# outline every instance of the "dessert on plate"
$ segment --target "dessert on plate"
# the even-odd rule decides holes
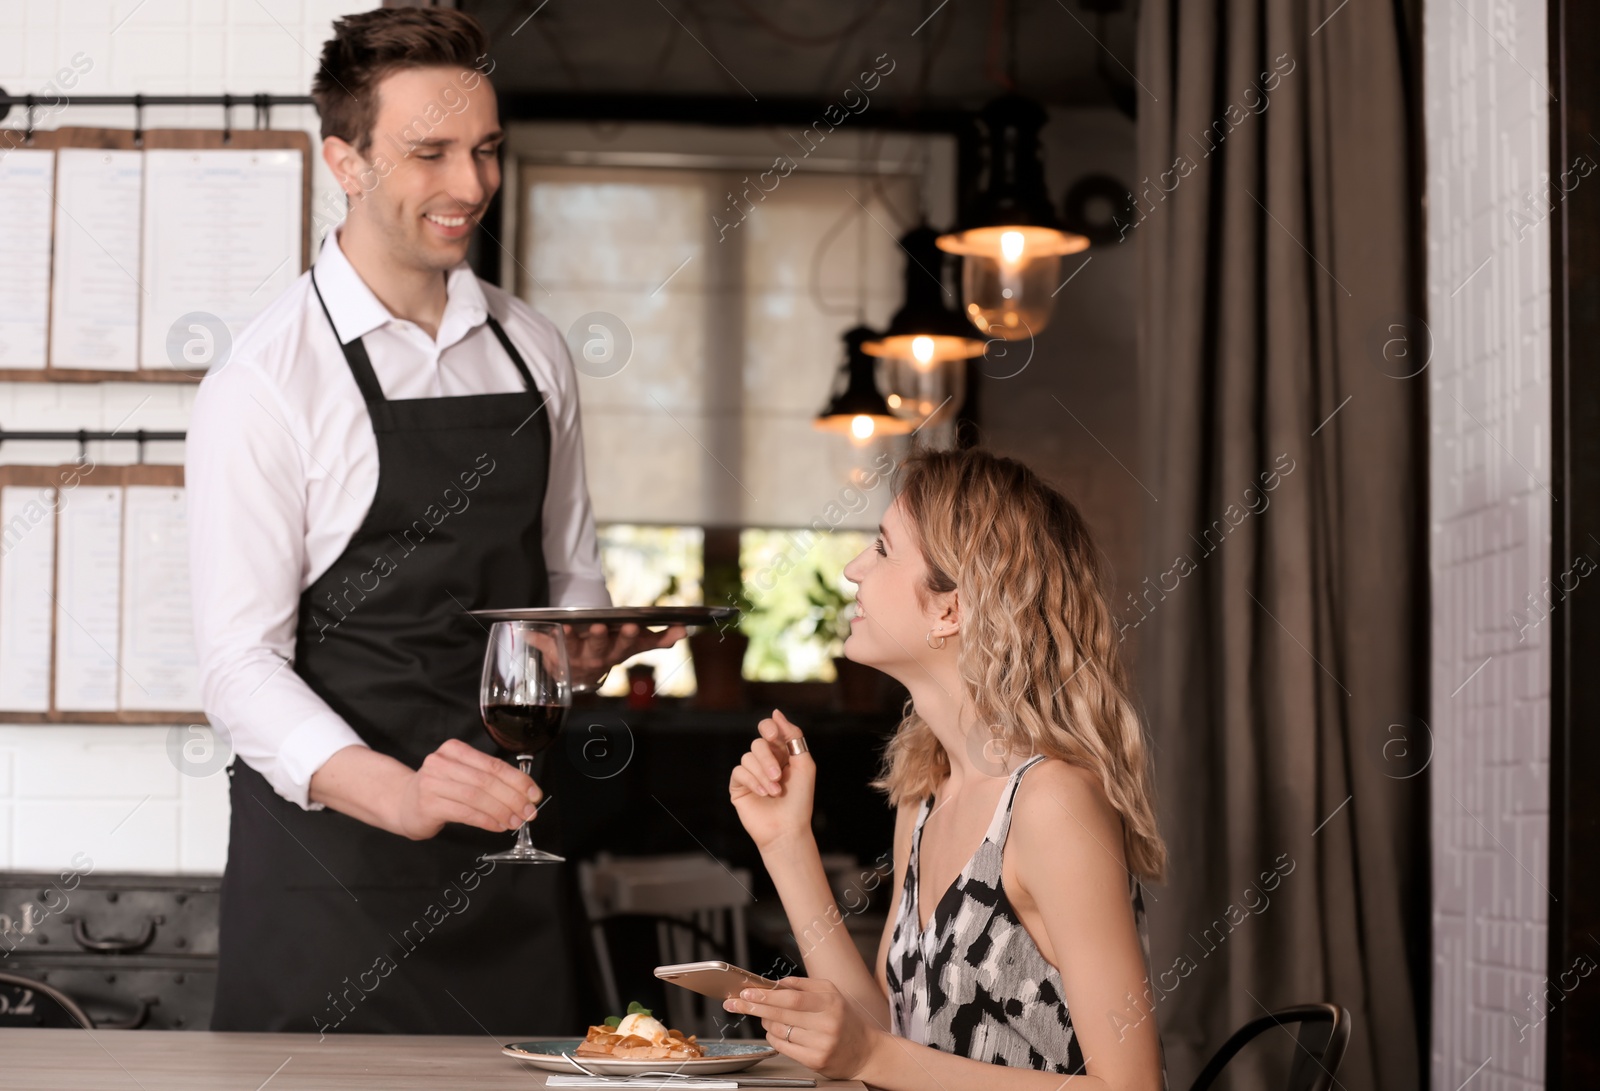
[[[589,1027],[587,1036],[574,1052],[576,1056],[625,1060],[689,1060],[703,1058],[706,1053],[694,1035],[685,1036],[681,1031],[667,1027],[653,1017],[652,1012],[636,1002],[631,1002],[626,1015],[609,1017],[604,1024]]]

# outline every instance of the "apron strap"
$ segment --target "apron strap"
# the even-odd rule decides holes
[[[537,387],[523,358],[516,349],[499,323],[492,315],[486,315],[486,322],[507,353],[521,375],[528,391],[536,391]]]
[[[369,404],[382,403],[386,400],[361,337],[347,343],[340,342],[340,346],[364,399]],[[537,392],[537,386],[524,360],[496,319],[491,315],[486,315],[487,324],[510,358],[520,375],[527,390]],[[320,304],[337,341],[339,336],[317,282],[314,266],[311,270],[311,280]]]
[[[340,341],[340,346],[365,401],[368,405],[379,404],[386,400],[360,337],[347,344]],[[336,340],[339,341],[339,334],[317,283],[314,266],[311,270],[311,282]]]

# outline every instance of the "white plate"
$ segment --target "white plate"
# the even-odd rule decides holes
[[[768,1045],[755,1042],[701,1042],[707,1056],[694,1060],[603,1059],[576,1056],[576,1049],[583,1043],[580,1039],[515,1042],[503,1048],[503,1053],[524,1061],[544,1071],[577,1074],[581,1071],[561,1055],[573,1054],[578,1063],[591,1071],[602,1075],[629,1076],[651,1071],[670,1071],[696,1075],[709,1075],[742,1071],[778,1053]]]

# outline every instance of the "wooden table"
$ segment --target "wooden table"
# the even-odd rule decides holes
[[[212,1032],[14,1029],[0,1031],[0,1085],[10,1091],[335,1091],[370,1088],[374,1091],[415,1091],[465,1088],[473,1091],[542,1088],[544,1073],[499,1051],[502,1043],[487,1036],[416,1036],[219,1033]],[[813,1074],[788,1058],[776,1057],[747,1070],[748,1075],[805,1076]],[[865,1089],[862,1083],[817,1078],[817,1089]]]

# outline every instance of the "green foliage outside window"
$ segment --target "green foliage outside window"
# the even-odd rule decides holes
[[[832,659],[841,654],[854,604],[854,585],[843,578],[843,567],[873,540],[868,532],[751,529],[740,532],[740,570],[705,570],[701,528],[610,524],[599,527],[602,564],[613,600],[617,605],[736,604],[741,610],[740,630],[751,640],[744,664],[745,677],[765,681],[831,681],[836,677]],[[658,693],[684,697],[695,691],[686,642],[675,647],[646,654],[634,661],[655,663]],[[626,692],[625,671],[615,669],[600,692],[617,696]]]

